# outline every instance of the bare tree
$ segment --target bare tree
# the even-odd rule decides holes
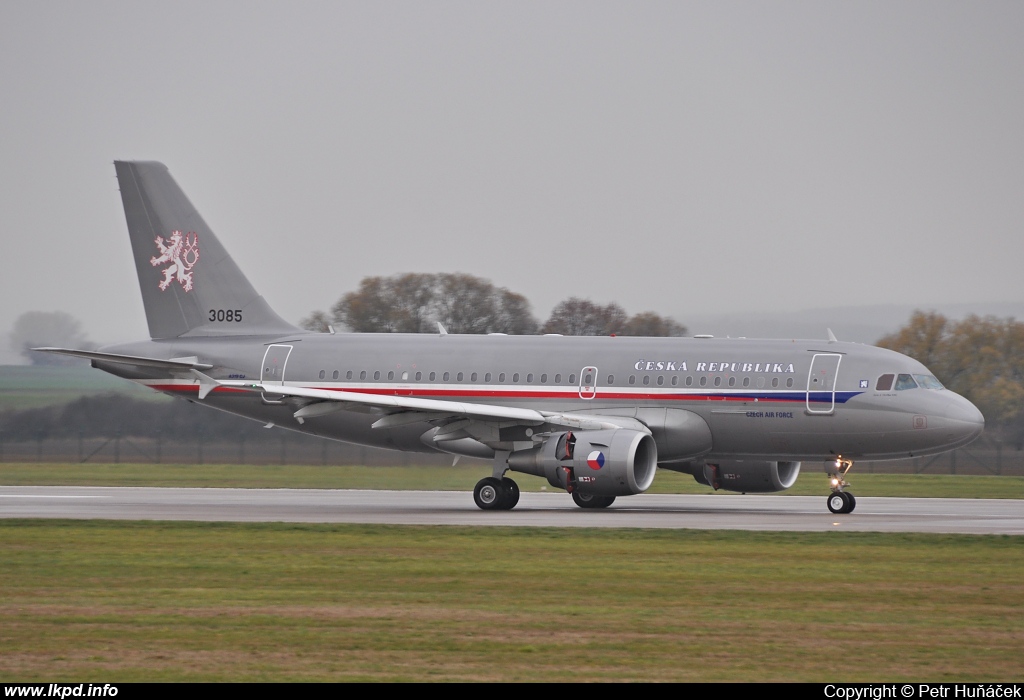
[[[81,330],[78,320],[69,314],[58,311],[53,312],[32,311],[21,314],[16,320],[10,335],[12,347],[35,365],[58,365],[81,364],[83,360],[46,353],[31,352],[32,347],[52,346],[79,349],[90,349],[95,347]]]
[[[538,333],[538,324],[530,310],[530,305],[525,296],[500,288],[495,291],[495,310],[492,331],[514,335],[526,335]]]
[[[330,319],[325,312],[317,310],[313,312],[308,316],[299,321],[299,326],[304,329],[322,333],[326,333],[330,332]]]
[[[641,312],[630,318],[621,334],[631,336],[662,337],[681,337],[687,333],[687,328],[670,317],[665,317],[653,312]]]
[[[622,332],[627,324],[627,315],[621,307],[613,302],[604,307],[590,301],[576,297],[572,297],[557,304],[552,311],[551,315],[541,330],[545,333],[558,333],[563,335],[586,336],[608,335]]]
[[[362,280],[359,290],[345,294],[331,309],[334,321],[358,332],[434,332],[434,322],[439,321],[452,333],[485,333],[489,332],[526,333],[536,332],[537,323],[530,312],[528,300],[504,288],[497,288],[488,280],[461,273],[429,274],[407,273],[386,278],[370,277]],[[314,327],[321,320],[314,314],[307,319]]]

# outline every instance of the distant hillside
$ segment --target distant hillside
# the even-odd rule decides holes
[[[720,314],[716,315],[687,314],[681,313],[675,316],[685,324],[691,333],[733,337],[823,339],[827,337],[827,329],[831,328],[839,340],[873,344],[884,335],[894,332],[907,323],[914,310],[937,311],[952,319],[961,319],[971,314],[1024,319],[1024,303],[1008,303],[947,304],[930,306],[884,305],[809,309],[797,312]]]
[[[85,365],[69,367],[49,366],[8,365],[0,367],[0,410],[12,409],[17,410],[66,403],[82,396],[109,393],[117,393],[144,399],[171,400],[163,395]]]

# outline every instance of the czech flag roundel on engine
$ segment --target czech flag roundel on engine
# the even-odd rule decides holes
[[[589,467],[595,470],[601,469],[605,463],[605,455],[600,451],[592,451],[587,458],[587,463]]]

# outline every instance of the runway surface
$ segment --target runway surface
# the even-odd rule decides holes
[[[0,518],[48,518],[265,522],[365,523],[430,525],[716,529],[764,531],[851,531],[995,534],[1024,534],[1024,500],[966,499],[858,498],[855,513],[837,516],[826,511],[825,496],[703,495],[642,495],[619,499],[610,509],[596,511],[579,509],[565,493],[524,493],[514,511],[484,512],[475,507],[471,492],[267,489],[84,487],[20,487],[0,486]]]

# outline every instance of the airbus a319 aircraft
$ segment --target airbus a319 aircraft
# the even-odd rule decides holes
[[[935,454],[968,444],[983,432],[983,416],[971,402],[944,388],[924,365],[899,353],[865,345],[826,340],[450,335],[439,325],[437,334],[321,334],[297,328],[281,319],[259,295],[164,167],[156,162],[115,162],[151,339],[92,351],[42,347],[42,351],[89,358],[94,367],[158,390],[275,426],[347,442],[406,451],[462,455],[492,460],[493,472],[474,487],[474,502],[483,510],[508,510],[519,501],[519,489],[509,471],[541,477],[585,508],[605,508],[618,497],[642,493],[650,487],[659,467],[689,474],[707,487],[747,493],[781,491],[794,485],[803,462],[823,462],[830,486],[826,507],[834,513],[851,513],[856,502],[844,478],[855,460],[882,460]]]

